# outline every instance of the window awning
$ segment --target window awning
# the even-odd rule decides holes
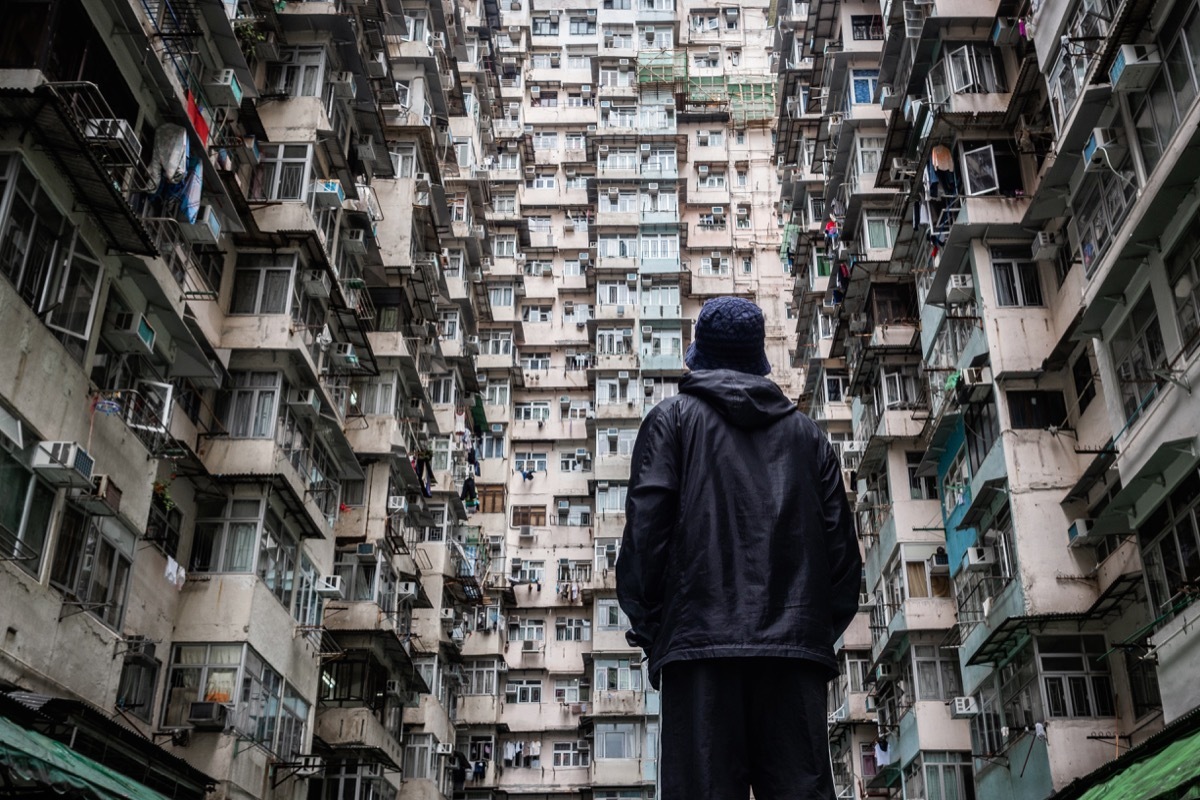
[[[165,796],[75,751],[63,744],[35,731],[25,729],[5,718],[0,718],[0,765],[5,766],[19,783],[30,784],[31,788],[45,787],[59,794],[71,793],[94,800],[168,800]]]
[[[1200,732],[1195,732],[1174,742],[1155,754],[1134,763],[1105,781],[1097,784],[1080,796],[1080,800],[1100,800],[1104,798],[1121,798],[1125,800],[1151,800],[1155,798],[1191,798],[1200,797],[1200,761],[1196,757],[1200,743]]]

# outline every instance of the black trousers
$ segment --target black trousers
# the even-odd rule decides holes
[[[745,657],[673,662],[664,667],[661,682],[661,745],[658,800],[747,800],[752,787],[756,800],[835,800],[827,732],[827,672],[817,664],[798,659]]]

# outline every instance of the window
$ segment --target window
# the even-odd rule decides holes
[[[546,472],[548,469],[547,453],[543,452],[523,452],[519,451],[514,453],[513,458],[514,468],[520,472],[534,471],[541,472]]]
[[[985,401],[967,404],[964,413],[964,427],[966,428],[967,466],[968,471],[973,474],[977,471],[1000,436],[1000,427],[998,411],[994,400],[990,395]]]
[[[432,766],[433,752],[433,733],[407,733],[404,737],[405,744],[404,749],[403,775],[408,779],[426,779],[435,777]]]
[[[594,731],[595,755],[596,760],[621,759],[631,759],[637,757],[637,726],[633,723],[606,723],[596,722]]]
[[[1104,654],[1108,651],[1103,635],[1043,635],[1036,638],[1047,717],[1110,717],[1115,715],[1112,684]]]
[[[862,174],[870,174],[878,172],[881,161],[884,144],[884,137],[860,136],[857,140],[857,151],[858,171]]]
[[[544,526],[546,523],[546,511],[544,506],[514,506],[512,509],[512,524],[514,527],[523,526]]]
[[[597,626],[602,630],[616,630],[621,631],[628,630],[631,622],[620,607],[618,601],[611,599],[598,599],[596,605]]]
[[[998,307],[1043,306],[1043,296],[1037,262],[1015,260],[1012,254],[1005,251],[995,249],[991,252]]]
[[[559,23],[557,17],[534,17],[531,21],[531,35],[538,36],[557,36],[559,32]]]
[[[605,486],[602,482],[597,490],[597,510],[603,513],[624,513],[627,490],[627,485],[623,484]]]
[[[963,177],[965,193],[970,196],[980,195],[995,192],[1000,188],[1000,179],[993,146],[989,144],[984,146],[968,150],[964,147],[962,155]]]
[[[166,556],[175,557],[178,552],[182,522],[182,515],[178,508],[173,507],[168,511],[165,501],[159,494],[155,493],[152,498],[146,530],[146,540],[152,543]]]
[[[941,490],[943,513],[947,519],[951,517],[959,505],[968,498],[968,487],[970,476],[967,467],[966,448],[964,445],[955,456],[947,470],[942,482]]]
[[[310,144],[269,144],[261,143],[260,147],[260,165],[251,186],[251,197],[256,200],[284,201],[289,200],[304,200],[307,195],[307,186],[312,154]]]
[[[1200,476],[1194,469],[1138,529],[1150,602],[1157,613],[1170,612],[1173,605],[1188,586],[1200,579],[1200,542],[1198,536],[1200,521]]]
[[[591,621],[583,618],[561,618],[556,621],[556,641],[591,641]]]
[[[522,619],[509,623],[509,639],[516,641],[545,641],[545,630],[544,621],[539,619]]]
[[[995,48],[978,44],[966,45],[950,50],[943,63],[947,65],[951,90],[956,93],[991,93],[1004,91],[1003,71],[1002,62],[997,61],[999,53]]]
[[[576,36],[595,35],[597,31],[596,23],[594,18],[582,17],[571,17],[569,21],[569,35]]]
[[[916,500],[923,500],[938,499],[936,475],[919,476],[918,471],[922,458],[922,452],[906,452],[906,458],[910,492],[910,498]]]
[[[325,49],[320,46],[307,46],[282,49],[279,61],[268,62],[266,84],[264,88],[267,93],[285,95],[292,97],[318,97],[322,94],[324,83]]]
[[[1194,222],[1166,259],[1169,282],[1175,302],[1176,317],[1179,323],[1182,340],[1189,357],[1200,343],[1200,224]],[[1200,27],[1200,10],[1193,16]],[[1200,29],[1196,34],[1200,40]]]
[[[1124,411],[1129,422],[1136,418],[1157,392],[1160,380],[1154,373],[1161,370],[1166,362],[1165,348],[1152,291],[1148,288],[1143,293],[1128,316],[1117,328],[1111,337],[1110,352],[1118,379],[1120,395]]]
[[[886,214],[864,212],[863,219],[863,226],[867,247],[875,249],[886,249],[892,247],[895,229]]]
[[[230,314],[284,314],[290,311],[297,257],[294,253],[269,254],[263,253],[247,253],[239,256],[230,308]]]
[[[505,695],[506,702],[522,704],[541,703],[542,699],[542,685],[540,679],[521,679],[515,680],[509,679],[506,684]]]
[[[514,294],[512,285],[504,286],[492,286],[489,290],[489,301],[491,306],[496,307],[512,307]]]
[[[482,459],[500,459],[505,457],[505,437],[503,431],[496,432],[489,430],[484,433],[477,451],[477,456]]]
[[[463,666],[465,678],[463,685],[463,695],[495,695],[497,691],[497,662],[492,658],[466,661]]]
[[[543,369],[541,370],[550,369],[550,353],[530,353],[521,355],[521,366],[525,369]]]
[[[595,658],[594,685],[597,691],[641,691],[643,687],[641,662],[635,658]]]
[[[550,419],[550,412],[549,401],[529,401],[516,404],[513,415],[515,420],[520,421],[544,421]]]
[[[92,517],[69,508],[64,515],[56,547],[50,582],[81,603],[81,608],[113,628],[120,628],[123,620],[136,537],[113,517]]]
[[[884,39],[884,33],[882,17],[878,15],[851,15],[852,40],[857,41],[875,41]]]
[[[495,257],[500,258],[515,258],[517,250],[517,244],[516,237],[512,235],[498,235],[493,238],[493,252]],[[511,306],[511,299],[507,304]]]
[[[879,71],[875,69],[852,69],[851,74],[852,98],[853,104],[869,104],[873,102],[873,98],[878,87]]]
[[[195,702],[216,702],[233,706],[233,725],[239,732],[284,758],[301,752],[309,706],[295,690],[251,648],[242,644],[178,644],[173,649],[163,713],[163,727],[186,727],[191,704]]]
[[[146,722],[150,722],[153,709],[154,694],[161,662],[140,652],[131,652],[127,654],[123,663],[116,698],[116,707]]]
[[[0,434],[0,556],[12,558],[19,567],[36,577],[40,574],[46,539],[56,492],[40,480],[11,449],[7,441]]]
[[[231,438],[269,438],[275,435],[276,408],[280,389],[280,374],[273,372],[250,372],[239,371],[230,373],[234,388],[218,397],[218,414]]]
[[[543,323],[547,323],[552,321],[553,313],[553,305],[545,304],[547,305],[525,305],[522,309],[522,320],[526,322]]]
[[[590,762],[590,751],[585,747],[580,747],[578,742],[556,742],[553,746],[553,767],[587,767]]]
[[[915,696],[917,700],[949,700],[962,694],[962,687],[957,656],[953,650],[948,650],[930,645],[915,645],[913,649],[915,685]]]
[[[1056,391],[1021,391],[1011,390],[1006,392],[1006,396],[1012,428],[1021,429],[1041,429],[1066,427],[1068,422],[1063,393]]]

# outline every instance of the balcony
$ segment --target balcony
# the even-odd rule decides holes
[[[886,653],[891,651],[908,633],[919,631],[947,631],[955,625],[957,616],[957,606],[953,597],[928,597],[926,598],[909,598],[897,604],[887,604],[883,606],[886,614],[890,614],[885,624],[873,632],[872,661],[878,661]]]
[[[29,132],[34,142],[48,154],[73,191],[76,202],[88,212],[114,251],[157,256],[154,240],[135,207],[140,193],[151,187],[151,179],[141,160],[141,148],[131,124],[115,116],[96,84],[84,82],[62,82],[18,87],[6,87],[0,95],[0,123],[13,124]]]
[[[592,692],[591,703],[591,713],[596,716],[641,716],[645,714],[646,706],[644,692],[636,690],[624,690],[602,691],[598,690]]]

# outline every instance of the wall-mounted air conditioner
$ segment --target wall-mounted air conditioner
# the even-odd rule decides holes
[[[286,403],[295,416],[311,419],[319,414],[321,407],[321,395],[316,389],[294,389],[289,390]]]
[[[996,550],[991,547],[978,546],[968,548],[967,553],[967,569],[970,571],[986,571],[993,565],[997,563]]]
[[[947,283],[946,296],[947,303],[957,305],[971,302],[974,298],[973,276],[967,273],[951,274]]]
[[[414,581],[405,581],[396,583],[396,593],[398,601],[402,602],[408,600],[415,600],[419,594],[419,589],[418,584]]]
[[[959,719],[970,718],[979,714],[979,707],[975,696],[957,696],[952,698],[952,719]]]
[[[32,456],[31,467],[44,479],[57,486],[69,486],[75,488],[91,488],[95,460],[77,442],[59,441],[42,441],[35,448]]]
[[[196,731],[224,731],[228,723],[229,710],[226,705],[216,702],[204,701],[206,702],[192,702],[189,707],[187,722]]]
[[[1109,70],[1109,76],[1113,92],[1122,92],[1143,91],[1149,89],[1157,75],[1161,60],[1157,47],[1152,44],[1128,44],[1120,46]]]
[[[343,576],[339,575],[327,575],[318,577],[314,585],[314,591],[320,597],[328,599],[338,600],[343,599],[344,595]]]
[[[230,69],[224,69],[215,72],[210,82],[205,85],[205,94],[207,98],[215,107],[226,108],[240,108],[243,96],[243,92],[234,70]]]
[[[98,474],[92,476],[91,486],[85,489],[74,491],[71,496],[71,500],[89,513],[96,516],[111,516],[119,512],[122,492],[108,475]]]
[[[355,550],[356,557],[361,561],[373,561],[377,560],[379,550],[374,542],[361,542],[356,545]]]
[[[181,230],[185,238],[193,242],[205,244],[217,244],[220,239],[222,228],[218,212],[209,205],[201,205],[198,210],[196,219],[194,223],[181,225]]]
[[[1033,242],[1031,250],[1031,257],[1035,260],[1052,260],[1057,257],[1060,245],[1059,239],[1056,234],[1049,232],[1043,231],[1038,233]]]
[[[367,251],[366,242],[366,230],[359,228],[349,228],[344,230],[342,241],[343,249],[345,253],[353,255],[365,255]]]
[[[403,495],[390,495],[387,500],[387,510],[389,514],[407,514],[409,509],[408,498]]]
[[[348,343],[338,343],[333,346],[332,353],[332,358],[334,362],[342,366],[356,367],[359,363],[358,355],[353,345]]]
[[[118,313],[113,316],[112,328],[109,332],[109,337],[114,349],[123,352],[152,353],[156,337],[156,332],[142,313],[127,311]]]

